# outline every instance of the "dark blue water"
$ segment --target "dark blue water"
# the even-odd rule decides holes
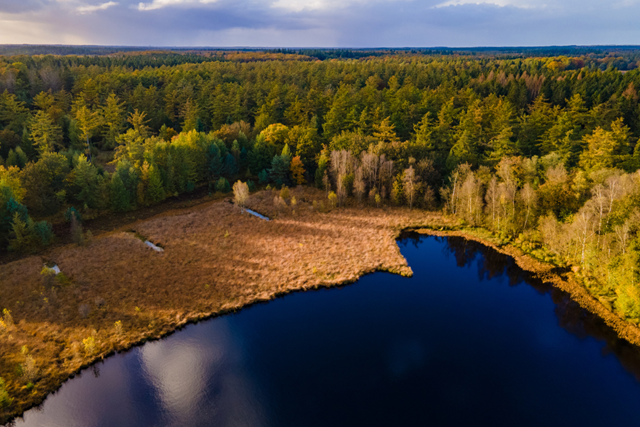
[[[229,315],[190,326],[165,339],[113,357],[67,382],[56,394],[50,396],[39,410],[28,411],[18,425],[53,427],[90,426],[550,426],[634,426],[640,424],[640,352],[571,301],[566,294],[530,278],[508,258],[475,243],[458,238],[443,239],[413,236],[398,242],[415,274],[411,279],[384,273],[372,274],[347,287],[294,294]]]

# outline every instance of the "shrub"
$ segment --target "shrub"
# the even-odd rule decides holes
[[[92,355],[95,351],[95,349],[96,343],[94,333],[93,335],[87,338],[83,339],[83,347],[86,355],[88,356]]]
[[[328,198],[332,208],[335,208],[337,200],[337,196],[335,192],[331,191],[328,196]]]
[[[285,200],[288,200],[290,196],[289,188],[287,186],[283,186],[281,189],[280,193],[280,197]]]
[[[37,378],[38,373],[38,369],[36,366],[34,358],[30,354],[27,346],[26,345],[22,347],[21,351],[25,358],[25,362],[21,366],[22,375],[28,384],[32,382]]]
[[[80,213],[74,208],[76,207],[69,207],[65,212],[64,216],[65,220],[67,223],[71,223],[74,216],[77,221],[82,222],[82,218]]]
[[[121,336],[123,332],[122,321],[119,320],[115,322],[114,325],[115,332],[117,336]]]
[[[11,405],[13,399],[10,398],[8,392],[6,388],[6,385],[3,379],[0,376],[0,408],[5,408]]]
[[[4,323],[8,329],[12,328],[14,324],[13,317],[12,319],[11,311],[5,308],[4,310],[3,308],[3,319]]]

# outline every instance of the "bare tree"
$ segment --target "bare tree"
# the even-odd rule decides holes
[[[594,210],[591,201],[588,201],[576,215],[572,224],[573,234],[578,246],[577,248],[580,252],[580,256],[581,264],[584,265],[586,258],[586,254],[587,248],[595,232],[594,215]]]
[[[361,162],[363,170],[363,176],[368,182],[370,188],[374,188],[378,183],[378,175],[380,162],[380,158],[375,154],[364,151],[361,154]]]
[[[413,166],[411,166],[404,171],[403,188],[406,197],[409,202],[410,209],[412,209],[413,203],[417,194],[421,188],[421,184],[419,181],[419,177],[417,177]]]
[[[460,186],[459,195],[460,207],[459,205],[458,213],[470,223],[474,225],[478,223],[482,208],[482,198],[481,191],[482,185],[480,181],[476,178],[474,172],[468,173],[462,185]]]
[[[524,231],[527,231],[528,220],[532,209],[536,207],[537,197],[536,192],[531,184],[527,182],[521,190],[520,193],[521,200],[523,201],[526,210],[524,226],[523,227]]]
[[[491,211],[492,228],[496,228],[496,220],[497,208],[499,207],[499,203],[498,180],[494,175],[488,185],[486,193],[485,198],[487,205],[487,209]],[[499,216],[498,218],[498,228],[499,226]]]
[[[354,185],[354,192],[357,196],[358,202],[362,202],[362,198],[366,191],[366,184],[364,180],[363,166],[356,168],[355,172]]]
[[[353,158],[348,150],[340,150],[340,151],[331,151],[331,168],[336,184],[336,191],[338,198],[338,203],[343,204],[346,197],[347,190],[345,187],[345,178],[353,169]]]
[[[384,199],[386,195],[386,191],[382,191],[382,187],[387,187],[388,182],[393,178],[394,166],[394,162],[391,160],[386,160],[384,155],[380,155],[380,160],[379,179],[381,192]]]

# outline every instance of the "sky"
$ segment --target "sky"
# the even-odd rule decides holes
[[[0,44],[73,44],[151,46],[276,47],[432,47],[587,45],[640,44],[640,0],[426,0],[0,0]]]

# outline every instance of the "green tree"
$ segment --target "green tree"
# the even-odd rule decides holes
[[[217,181],[216,185],[216,189],[218,192],[227,193],[231,191],[231,187],[228,181],[223,177],[222,177]]]
[[[111,206],[112,210],[117,211],[126,211],[131,209],[130,195],[119,173],[115,172],[112,176],[110,188],[111,196],[110,194]]]
[[[580,156],[580,166],[588,171],[592,171],[607,168],[612,168],[616,167],[621,163],[630,159],[630,146],[629,142],[630,132],[629,128],[625,126],[621,118],[612,123],[610,132],[599,127],[590,135],[586,135],[583,140],[587,148]]]
[[[85,155],[81,154],[76,161],[76,164],[72,172],[74,186],[76,191],[75,198],[80,204],[91,208],[97,207],[98,193],[98,184],[99,182],[97,169],[90,163]]]
[[[162,183],[161,173],[157,167],[152,164],[149,169],[149,180],[147,188],[147,193],[146,198],[153,203],[157,203],[165,199],[165,192]]]
[[[62,131],[60,127],[56,125],[48,114],[43,111],[38,111],[29,124],[29,136],[40,153],[48,152],[52,152],[56,147],[61,145],[62,135]]]
[[[103,147],[107,149],[115,147],[117,136],[124,132],[126,127],[125,116],[125,103],[119,101],[118,97],[112,92],[108,97],[105,104],[101,109],[101,115],[103,118],[103,123],[105,127],[103,133],[104,142]]]

